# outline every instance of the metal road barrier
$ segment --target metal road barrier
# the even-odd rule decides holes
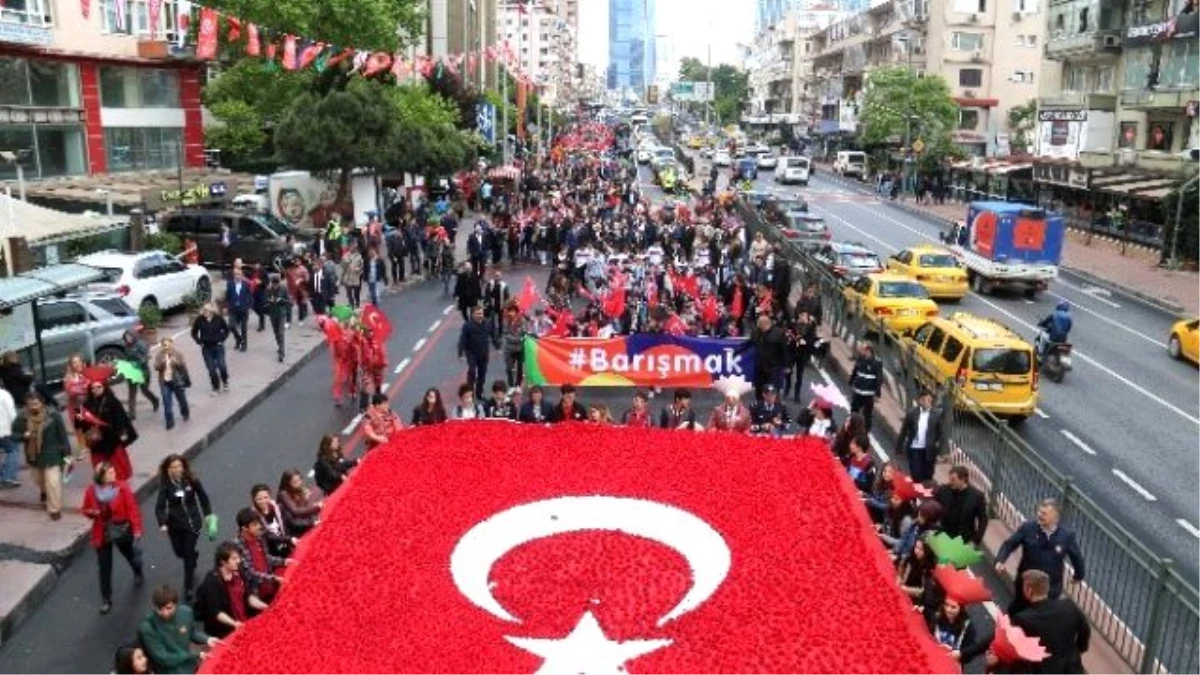
[[[882,323],[858,313],[843,293],[843,284],[777,228],[765,222],[754,208],[740,198],[736,207],[750,237],[759,232],[781,248],[800,284],[818,286],[825,319],[835,335],[851,346],[869,335],[884,366],[886,385],[906,411],[922,387],[934,391],[951,461],[970,467],[973,483],[987,494],[990,516],[1013,530],[1034,513],[1039,501],[1050,496],[1059,500],[1063,525],[1075,531],[1087,566],[1085,582],[1067,586],[1066,592],[1087,615],[1096,633],[1104,638],[1134,671],[1144,673],[1200,673],[1197,636],[1200,632],[1200,599],[1196,588],[1176,571],[1171,560],[1160,557],[1074,485],[1071,478],[1052,467],[1041,454],[1013,432],[1008,423],[981,408],[959,384],[934,372],[916,358],[913,346],[882,327]]]

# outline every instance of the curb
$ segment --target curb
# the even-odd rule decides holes
[[[91,530],[85,530],[70,546],[55,552],[35,551],[21,547],[7,547],[5,552],[10,560],[49,565],[50,570],[34,587],[32,591],[15,604],[11,612],[0,621],[0,645],[10,639],[52,591],[59,577],[87,546]],[[292,378],[324,349],[326,343],[322,340],[317,342],[286,369],[214,427],[180,453],[191,460],[222,437],[233,426],[245,417]],[[157,490],[158,480],[156,475],[136,488],[134,492],[139,504]]]
[[[1154,296],[1124,284],[1100,277],[1094,274],[1072,266],[1061,264],[1059,269],[1079,278],[1087,283],[1132,297],[1161,311],[1177,315],[1184,315],[1187,311],[1182,305],[1166,299]],[[888,201],[882,203],[912,215],[940,225],[954,225],[952,221],[916,208],[906,203]],[[821,174],[833,181],[855,189],[860,192],[867,193],[862,184],[847,180],[827,170]]]

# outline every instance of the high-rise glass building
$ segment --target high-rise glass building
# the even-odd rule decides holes
[[[657,64],[655,40],[655,0],[610,0],[609,23],[609,62],[607,76],[607,85],[610,90],[629,89],[640,96],[647,85],[653,83]]]

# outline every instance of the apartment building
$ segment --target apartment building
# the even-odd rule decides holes
[[[1193,0],[1051,0],[1048,6],[1046,55],[1062,65],[1061,87],[1041,87],[1034,176],[1041,202],[1063,210],[1080,225],[1087,225],[1114,208],[1127,211],[1129,224],[1119,236],[1158,245],[1165,217],[1160,203],[1178,179],[1180,169],[1196,160],[1192,151],[1200,149],[1200,122],[1196,121],[1200,99],[1200,24]]]
[[[965,154],[982,157],[1008,154],[1009,136],[1008,111],[1036,99],[1040,87],[1057,88],[1060,67],[1043,56],[1046,9],[1036,0],[887,0],[835,23],[811,37],[813,82],[821,113],[815,131],[826,139],[827,149],[858,133],[858,108],[872,69],[902,65],[921,75],[943,76],[960,108],[959,121],[951,136]]]
[[[542,88],[541,100],[551,106],[573,100],[576,76],[575,69],[577,47],[575,31],[565,17],[552,4],[538,3],[527,4],[510,0],[501,4],[499,16],[499,35],[516,54],[521,69]]]
[[[498,43],[497,23],[499,12],[498,0],[426,0],[426,23],[423,43],[409,49],[408,58],[414,59],[421,55],[438,59],[470,52],[478,53]],[[479,89],[494,88],[498,83],[497,67],[493,66],[477,68],[474,85]]]
[[[813,80],[813,38],[819,32],[849,15],[836,4],[811,4],[803,9],[790,11],[771,27],[757,34],[747,57],[749,76],[750,102],[742,121],[752,126],[791,125],[795,134],[805,136],[809,134],[814,123],[813,114],[816,109],[815,84]]]
[[[147,0],[130,0],[119,22],[114,0],[94,0],[86,18],[79,3],[54,0],[7,0],[0,8],[0,150],[20,153],[25,175],[31,179],[204,165],[204,139],[200,100],[202,64],[187,52],[173,48],[179,8],[176,0],[164,0],[152,40]],[[14,179],[16,166],[0,163],[0,179]]]

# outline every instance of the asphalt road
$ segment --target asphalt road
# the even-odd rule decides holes
[[[1133,297],[1100,289],[1066,273],[1033,302],[1014,295],[979,296],[973,293],[942,311],[963,311],[999,319],[1032,341],[1037,322],[1052,312],[1055,303],[1064,298],[1072,304],[1076,366],[1061,385],[1042,380],[1039,414],[1030,418],[1018,433],[1057,469],[1072,477],[1076,485],[1155,551],[1176,561],[1179,570],[1197,584],[1200,496],[1195,479],[1200,470],[1196,441],[1200,425],[1200,389],[1196,368],[1166,356],[1166,335],[1176,318]],[[938,223],[896,209],[873,195],[867,187],[850,186],[818,173],[807,187],[775,185],[771,172],[763,171],[756,187],[803,195],[814,213],[823,216],[837,239],[863,243],[884,258],[912,245],[938,242]]]

